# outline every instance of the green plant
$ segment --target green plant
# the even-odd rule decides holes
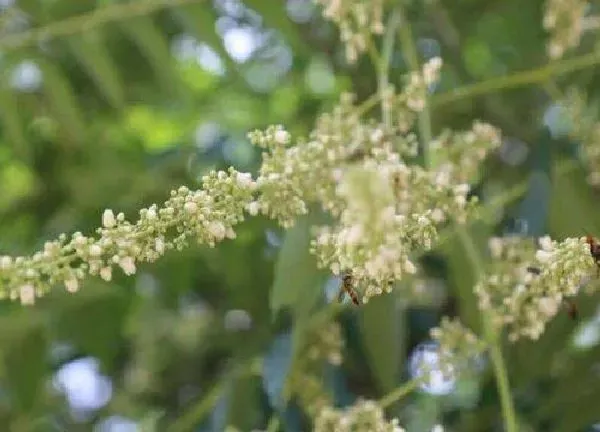
[[[128,276],[135,275],[141,262],[154,263],[172,250],[181,252],[193,243],[214,247],[221,242],[235,239],[248,216],[265,216],[304,240],[307,268],[316,260],[313,280],[275,284],[270,298],[274,311],[288,306],[294,317],[293,354],[282,395],[284,404],[296,399],[315,430],[401,430],[398,419],[387,420],[384,411],[428,379],[429,370],[393,389],[380,400],[362,400],[345,409],[336,409],[324,385],[322,363],[341,364],[342,333],[336,320],[346,306],[325,306],[317,313],[324,271],[337,277],[351,271],[353,283],[367,309],[382,310],[400,298],[406,305],[419,300],[414,286],[425,285],[428,273],[421,259],[451,240],[458,244],[473,276],[464,288],[473,305],[471,319],[444,319],[430,334],[438,343],[445,374],[455,378],[467,372],[465,365],[484,353],[489,355],[506,431],[517,431],[522,427],[511,390],[504,340],[539,339],[566,299],[577,295],[584,284],[589,294],[597,294],[595,263],[585,239],[579,235],[554,241],[538,232],[539,244],[533,238],[482,236],[489,240],[490,260],[480,248],[474,231],[496,210],[522,194],[524,187],[520,182],[494,200],[478,199],[472,187],[487,182],[486,158],[502,146],[500,129],[475,118],[470,128],[450,130],[432,124],[432,110],[491,92],[531,84],[544,84],[548,93],[563,100],[563,110],[575,125],[585,107],[582,97],[565,98],[552,79],[596,64],[600,59],[597,52],[555,61],[537,69],[489,79],[442,93],[433,91],[443,73],[441,57],[420,61],[409,16],[414,7],[408,2],[339,0],[320,2],[324,17],[337,25],[347,62],[358,63],[367,55],[377,78],[377,91],[366,97],[344,92],[333,108],[320,115],[304,139],[279,124],[251,132],[247,137],[263,154],[256,176],[233,168],[205,172],[198,191],[181,185],[163,205],[147,205],[131,223],[124,214],[105,209],[95,236],[76,232],[45,243],[41,251],[31,255],[0,257],[0,294],[29,305],[59,286],[74,294],[90,275],[111,283],[115,267]],[[15,49],[44,37],[55,37],[166,7],[165,2],[110,6],[99,12],[0,40],[0,45]],[[554,59],[579,46],[583,30],[581,24],[585,2],[578,2],[567,17],[562,11],[567,2],[548,1],[543,25],[552,32],[547,54]],[[67,142],[76,143],[87,132],[67,83],[51,64],[41,60],[55,81],[48,87],[49,101],[67,126]],[[77,51],[111,105],[122,106],[124,93],[104,55],[87,57],[93,38]],[[128,31],[165,83],[172,72],[152,50],[162,45],[153,26],[142,18]],[[591,186],[596,184],[596,122],[593,115],[570,130],[573,137],[582,138]],[[172,430],[188,430],[215,405],[224,386],[219,383],[191,414],[170,424]],[[400,86],[391,82],[390,71],[397,39],[409,68]],[[23,139],[17,116],[4,110],[4,131],[20,150]],[[487,110],[508,128],[515,125],[492,100]],[[423,7],[437,19],[448,19],[441,4],[433,1]],[[260,361],[254,361],[230,374],[238,377],[256,374]],[[267,430],[278,430],[281,407],[277,407]],[[396,375],[381,367],[380,385]],[[281,275],[299,263],[280,261]],[[574,172],[573,165],[565,164],[562,172]],[[198,18],[205,13],[192,8]]]

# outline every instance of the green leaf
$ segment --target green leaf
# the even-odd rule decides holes
[[[69,81],[56,64],[44,60],[36,59],[43,73],[44,89],[47,98],[52,110],[53,115],[60,121],[61,126],[72,140],[78,143],[84,142],[86,137],[86,128],[84,119],[76,97]]]
[[[172,65],[174,64],[172,55],[167,42],[158,28],[153,22],[150,17],[138,17],[130,19],[125,22],[121,23],[121,27],[124,31],[138,47],[150,64],[160,82],[168,92],[173,92],[178,88],[177,84],[179,83],[178,76]]]
[[[112,60],[109,53],[106,48],[99,32],[85,32],[79,37],[68,38],[68,42],[75,56],[98,86],[107,101],[115,108],[121,108],[124,104],[125,99],[123,86],[119,77],[116,66]]]
[[[292,309],[295,316],[307,314],[321,296],[323,292],[324,272],[317,269],[315,257],[310,253],[310,227],[315,224],[315,216],[309,215],[298,219],[295,226],[287,231],[283,244],[281,248],[275,270],[274,282],[271,290],[270,301],[271,309],[274,315],[283,308],[288,307]]]
[[[452,292],[460,302],[459,307],[461,322],[478,334],[481,325],[480,314],[477,304],[477,298],[473,291],[473,287],[476,282],[476,275],[461,240],[454,234],[449,240],[443,243],[440,252],[445,256],[448,267],[448,276],[447,281],[452,287]],[[487,226],[482,223],[475,223],[466,230],[478,246],[478,250],[483,252],[486,251],[485,239],[487,239],[491,233],[491,227]]]
[[[43,379],[46,372],[46,357],[47,343],[42,315],[28,309],[21,309],[4,316],[0,319],[0,347],[4,364],[4,374],[19,410],[26,411],[32,410],[43,391]]]
[[[393,297],[389,295],[382,295],[374,298],[361,308],[360,321],[360,326],[362,342],[369,365],[381,392],[387,393],[397,386],[404,355],[404,335],[400,327],[404,313],[397,307]]]
[[[252,430],[255,425],[260,424],[261,420],[261,413],[259,403],[261,395],[260,378],[253,376],[243,376],[233,381],[228,403],[228,424],[236,427],[240,430]]]
[[[569,236],[578,236],[585,235],[588,231],[591,235],[600,233],[600,220],[597,216],[600,212],[600,206],[596,197],[586,180],[586,172],[580,168],[573,168],[574,161],[563,160],[555,166],[555,174],[553,180],[553,191],[548,220],[549,230],[553,237],[562,238]],[[567,171],[564,175],[561,171]]]
[[[110,286],[90,281],[77,295],[69,295],[61,296],[60,313],[61,317],[58,323],[58,330],[59,336],[74,343],[76,347],[86,354],[97,357],[103,365],[109,368],[113,365],[118,353],[119,347],[118,341],[122,335],[129,303],[122,287]]]
[[[4,140],[8,142],[9,146],[12,147],[16,155],[21,159],[28,160],[30,156],[30,148],[24,136],[18,105],[13,93],[7,89],[0,89],[0,120],[2,124]]]

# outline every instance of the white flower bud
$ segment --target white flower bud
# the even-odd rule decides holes
[[[488,247],[490,251],[493,258],[498,258],[500,257],[502,253],[503,247],[502,239],[497,237],[493,237],[488,240]]]
[[[102,219],[102,225],[106,228],[111,228],[115,226],[116,222],[116,220],[113,211],[110,209],[106,209],[103,214]]]
[[[253,201],[248,204],[247,203],[246,209],[250,215],[255,216],[257,215],[260,209],[260,205],[257,201]]]
[[[163,239],[159,237],[160,238],[156,238],[155,243],[155,249],[157,253],[162,254],[164,253],[165,249],[164,241]]]
[[[543,314],[549,317],[556,315],[558,308],[558,303],[555,298],[547,297],[542,297],[538,303],[540,310]]]
[[[224,225],[219,221],[213,221],[211,222],[210,222],[207,228],[208,232],[213,236],[214,236],[217,241],[224,239],[224,238],[226,234],[226,229]]]
[[[8,269],[12,264],[12,258],[9,256],[2,256],[0,259],[0,268],[3,269]]]
[[[274,140],[277,144],[281,145],[285,145],[289,143],[290,139],[290,133],[282,129],[278,129],[274,134]]]
[[[25,284],[20,287],[19,292],[19,297],[22,305],[30,305],[34,304],[35,300],[35,290],[32,284]]]
[[[416,274],[417,270],[417,269],[413,262],[407,259],[404,263],[404,270],[409,274]]]
[[[374,129],[371,133],[370,138],[371,143],[375,144],[379,143],[383,139],[384,135],[383,131],[381,129],[377,128],[378,129]]]
[[[67,291],[71,293],[78,291],[79,287],[79,281],[75,278],[74,277],[65,281],[65,286]]]
[[[541,263],[547,263],[552,258],[553,254],[553,253],[543,250],[538,250],[536,253],[536,259]]]
[[[235,232],[232,227],[227,227],[226,232],[226,237],[229,239],[235,239],[237,236]]]
[[[464,184],[460,184],[454,187],[454,190],[455,194],[460,195],[467,195],[470,189],[470,188],[469,184],[463,183]]]
[[[188,213],[193,214],[197,212],[198,208],[196,203],[192,201],[187,201],[184,205],[184,210]]]
[[[89,249],[89,252],[91,256],[96,257],[100,256],[102,252],[102,247],[97,244],[92,244]]]
[[[245,188],[251,188],[254,186],[254,182],[250,173],[244,173],[238,172],[237,175],[237,181],[239,185]]]
[[[552,251],[553,249],[553,245],[550,236],[544,236],[539,239],[539,244],[543,251]]]
[[[103,280],[108,282],[111,281],[112,277],[112,268],[110,267],[104,267],[100,269],[100,276]]]
[[[120,258],[119,265],[123,270],[126,275],[131,275],[135,274],[136,270],[136,267],[135,262],[133,258],[128,256],[127,256]]]

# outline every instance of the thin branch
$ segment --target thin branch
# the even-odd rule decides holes
[[[484,334],[486,340],[490,346],[490,356],[497,385],[504,425],[507,432],[518,432],[518,424],[511,392],[506,365],[502,354],[499,335],[492,326],[487,316],[482,312],[481,317],[483,322]],[[485,274],[485,266],[481,258],[480,253],[471,236],[464,227],[458,227],[456,231],[461,242],[466,251],[466,255],[471,265],[475,272],[476,279],[480,279]]]
[[[99,8],[91,12],[71,17],[42,27],[8,35],[0,38],[0,51],[13,51],[39,42],[84,32],[111,22],[120,21],[139,16],[147,15],[162,9],[174,7],[204,0],[143,0],[124,4],[120,4]]]
[[[385,396],[379,401],[379,405],[383,408],[387,408],[410,393],[417,388],[420,381],[417,379],[409,381],[398,387],[393,390]]]
[[[401,13],[400,18],[401,21],[399,34],[402,50],[411,71],[416,72],[420,69],[419,59],[410,23],[404,11],[400,10]],[[423,109],[418,115],[418,127],[420,135],[420,156],[424,167],[428,167],[429,161],[428,148],[432,138],[432,132],[430,106],[430,95],[425,96],[425,105]]]
[[[550,63],[538,68],[492,79],[461,87],[441,94],[435,95],[430,99],[433,106],[442,106],[467,98],[472,98],[499,91],[512,89],[533,84],[545,82],[552,77],[563,75],[597,65],[600,61],[600,50],[594,52],[560,61]]]

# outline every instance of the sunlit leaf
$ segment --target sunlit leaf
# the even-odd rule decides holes
[[[20,199],[30,194],[33,190],[36,184],[34,174],[29,166],[17,160],[14,159],[0,164],[0,183],[2,186],[2,193],[0,196],[0,208],[9,205],[16,200]]]
[[[128,127],[141,137],[142,141],[147,149],[152,150],[159,150],[172,147],[176,144],[178,139],[182,137],[183,127],[178,118],[170,117],[167,114],[149,106],[137,105],[127,110],[126,123]]]

